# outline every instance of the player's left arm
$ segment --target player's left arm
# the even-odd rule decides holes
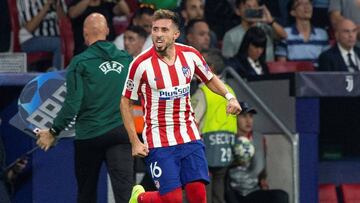
[[[201,81],[205,83],[210,90],[219,95],[224,97],[229,101],[227,105],[226,112],[229,114],[240,114],[241,110],[241,109],[240,105],[235,96],[230,93],[227,89],[225,85],[217,76],[212,73],[209,67],[204,59],[201,55],[197,50],[194,50],[194,55],[193,59],[195,64],[195,74]]]
[[[229,114],[233,114],[237,115],[240,114],[241,110],[241,109],[240,105],[235,96],[228,91],[224,83],[215,75],[206,83],[206,84],[209,89],[215,93],[224,97],[228,100],[226,111]]]

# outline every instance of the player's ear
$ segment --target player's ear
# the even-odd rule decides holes
[[[176,32],[175,30],[174,36],[174,40],[178,39],[180,35],[180,32],[178,28]]]

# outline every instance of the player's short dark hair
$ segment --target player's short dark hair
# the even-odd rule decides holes
[[[180,26],[180,19],[178,15],[178,14],[172,11],[164,9],[160,9],[154,12],[153,19],[154,21],[162,19],[170,19],[175,25],[179,30]]]
[[[145,39],[146,39],[148,35],[144,28],[140,26],[136,26],[132,25],[133,26],[129,26],[126,30],[127,31],[131,31],[138,34],[141,37]]]
[[[203,23],[209,24],[203,19],[193,19],[191,20],[190,20],[185,28],[185,33],[186,35],[193,32],[194,28],[195,25],[200,22],[205,22]]]

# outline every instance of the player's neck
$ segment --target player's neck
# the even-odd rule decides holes
[[[176,55],[175,45],[168,47],[166,51],[164,52],[158,52],[158,54],[165,63],[169,65],[173,65],[175,63]]]

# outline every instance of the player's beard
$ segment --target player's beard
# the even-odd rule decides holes
[[[170,43],[166,43],[165,45],[160,47],[156,46],[155,47],[156,51],[161,55],[166,55],[166,52],[168,48],[170,45]]]
[[[155,47],[156,52],[161,55],[164,56],[165,56],[168,49],[172,44],[173,42],[171,40],[169,41],[166,40],[164,36],[160,36],[162,37],[158,37],[155,39],[153,39],[153,43]],[[159,40],[163,42],[161,44],[159,47],[158,44],[160,44],[156,42]]]

